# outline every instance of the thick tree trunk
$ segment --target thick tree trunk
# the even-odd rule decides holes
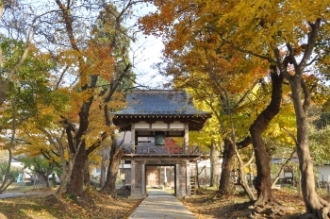
[[[86,155],[85,144],[84,140],[76,152],[77,153],[76,156],[75,160],[73,164],[73,169],[70,177],[70,181],[69,186],[67,190],[67,193],[72,194],[76,196],[82,196],[83,194],[84,171],[85,167]]]
[[[252,127],[250,130],[255,153],[257,170],[257,175],[256,180],[255,187],[257,191],[257,200],[255,204],[258,205],[263,205],[273,200],[271,188],[271,183],[270,158],[265,148],[262,138],[262,132],[258,131],[258,127]]]
[[[301,101],[302,100],[301,93],[302,89],[301,85],[305,82],[302,82],[301,74],[296,74],[296,76],[289,79],[292,92],[292,97],[296,116],[297,136],[297,142],[296,146],[297,150],[297,154],[299,159],[299,166],[301,174],[301,188],[306,208],[306,214],[301,218],[311,218],[326,219],[330,218],[330,208],[329,203],[322,199],[316,192],[315,184],[315,180],[313,172],[313,162],[310,154],[308,134],[307,111],[309,103],[308,102],[308,98],[309,94],[307,89],[304,89],[305,101],[303,104]]]
[[[220,156],[220,152],[218,148],[216,143],[213,141],[212,140],[211,149],[211,153],[210,160],[211,168],[210,172],[211,172],[210,186],[217,186],[219,185],[220,175],[220,168],[221,166],[219,158]]]
[[[88,158],[86,158],[84,170],[84,185],[85,185],[87,189],[89,189],[90,183],[90,174],[89,165]]]
[[[231,191],[231,170],[232,170],[231,166],[231,162],[233,157],[235,153],[235,147],[228,138],[224,139],[224,148],[223,155],[222,170],[220,179],[220,183],[218,192],[220,196],[223,195],[229,195]]]
[[[104,193],[111,195],[112,197],[116,197],[116,179],[119,168],[120,163],[123,153],[117,145],[115,138],[113,138],[113,141],[111,146],[110,157],[107,174],[107,182],[106,180],[104,187],[100,190],[102,191],[99,192]]]
[[[255,185],[257,192],[257,200],[255,203],[256,207],[257,205],[263,206],[267,203],[273,200],[271,187],[270,166],[270,158],[267,152],[262,139],[262,134],[266,129],[268,125],[275,115],[279,113],[282,97],[282,88],[283,76],[277,74],[276,66],[271,66],[272,92],[271,101],[265,110],[261,113],[250,127],[250,131],[252,142],[254,148],[256,161],[257,170],[256,185]]]

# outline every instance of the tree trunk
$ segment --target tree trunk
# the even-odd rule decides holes
[[[219,158],[220,156],[220,152],[216,144],[213,139],[211,146],[211,154],[210,158],[211,166],[211,173],[210,186],[217,186],[219,185],[220,177],[220,162]]]
[[[123,153],[117,145],[117,143],[115,137],[112,137],[112,141],[113,139],[111,146],[110,157],[107,174],[107,181],[106,181],[104,186],[101,190],[100,192],[108,194],[112,196],[112,197],[116,197],[116,179],[119,168],[120,163]]]
[[[106,163],[108,159],[109,161],[110,150],[108,148],[104,148],[102,151],[102,156],[101,167],[100,182],[100,186],[103,187],[104,187],[106,179]]]
[[[255,196],[252,191],[248,184],[247,180],[246,179],[246,175],[244,171],[244,168],[245,166],[237,149],[237,147],[234,147],[234,150],[239,163],[238,176],[238,182],[242,187],[245,192],[248,196],[251,202],[256,200]],[[249,162],[248,161],[248,165],[251,161],[252,163],[253,157],[254,155],[253,154]],[[231,144],[235,144],[232,140],[231,143]]]
[[[243,166],[240,166],[238,182],[242,187],[244,191],[248,196],[250,200],[250,201],[254,201],[256,200],[255,196],[252,191],[246,179],[245,178],[245,174],[243,168]]]
[[[291,77],[289,81],[291,87],[293,103],[296,116],[297,136],[297,144],[296,142],[297,153],[299,160],[299,167],[301,175],[301,188],[306,208],[306,213],[302,218],[311,218],[328,219],[330,215],[330,207],[328,202],[324,200],[316,193],[315,186],[315,180],[313,172],[313,162],[310,154],[308,134],[307,111],[308,102],[308,98],[309,94],[307,89],[304,89],[305,101],[306,102],[302,103],[301,91],[302,91],[301,86],[304,82],[303,81],[301,72],[296,72],[295,77]]]
[[[196,180],[198,188],[200,188],[199,176],[198,172],[199,174],[199,169],[197,161],[195,165],[196,171]]]
[[[254,148],[256,161],[257,171],[256,182],[255,187],[257,191],[257,199],[255,203],[256,207],[257,205],[263,206],[267,203],[273,201],[271,186],[270,165],[270,158],[266,149],[264,143],[262,139],[262,134],[266,129],[270,122],[275,116],[279,112],[282,98],[282,86],[283,78],[282,74],[278,75],[276,66],[272,65],[271,68],[272,90],[271,102],[270,103],[265,110],[261,112],[261,113],[250,127],[250,131],[252,142]]]
[[[235,149],[234,146],[229,139],[225,138],[224,141],[223,161],[222,166],[222,170],[220,179],[220,183],[218,192],[220,196],[223,195],[229,195],[231,191],[231,162],[233,157],[235,153]]]
[[[6,99],[6,97],[8,90],[8,80],[3,80],[1,77],[0,80],[0,107],[3,104]],[[1,59],[1,47],[0,49],[0,61]]]
[[[40,175],[43,180],[45,184],[46,189],[47,188],[50,188],[49,179],[48,178],[48,174],[44,173],[38,173],[39,175],[39,177]]]
[[[73,164],[73,169],[70,177],[70,181],[69,186],[67,190],[67,193],[77,196],[82,196],[83,194],[84,171],[85,167],[86,155],[85,144],[84,140],[83,140],[78,148],[76,152],[76,157]]]
[[[14,178],[10,180],[9,179],[9,175],[11,167],[12,154],[11,145],[9,145],[7,149],[9,154],[8,160],[8,164],[4,173],[1,185],[0,186],[0,194],[1,194],[8,188],[10,184],[12,184],[15,180]]]
[[[74,156],[73,154],[70,154],[68,163],[64,162],[62,162],[63,167],[62,168],[63,172],[61,176],[61,183],[56,193],[56,196],[60,197],[62,195],[65,193],[66,193],[67,186],[69,183],[72,173],[73,170]]]
[[[89,167],[88,156],[85,161],[84,174],[84,185],[85,185],[87,189],[89,189],[90,183],[90,172]]]
[[[256,202],[255,205],[263,205],[269,202],[273,201],[272,193],[271,188],[271,183],[270,158],[265,148],[262,138],[262,132],[258,131],[258,127],[251,127],[250,130],[253,144],[255,153],[257,170],[257,175],[256,180],[255,187],[257,191],[257,197],[258,197]]]

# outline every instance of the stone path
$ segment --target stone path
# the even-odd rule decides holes
[[[149,192],[148,197],[144,199],[141,203],[130,216],[129,219],[146,219],[144,218],[153,219],[198,219],[195,215],[174,196],[163,191],[159,190],[153,190]]]

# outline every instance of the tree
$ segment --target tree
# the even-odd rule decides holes
[[[227,42],[240,52],[245,53],[245,57],[257,57],[268,62],[274,74],[285,79],[290,84],[292,95],[292,100],[296,116],[297,136],[296,148],[300,163],[300,169],[302,176],[302,188],[306,210],[306,217],[328,218],[328,204],[316,194],[313,172],[313,166],[308,141],[307,114],[311,96],[310,90],[314,87],[308,87],[305,80],[311,76],[308,72],[312,64],[320,69],[320,73],[325,73],[329,55],[328,50],[329,28],[328,19],[329,21],[328,4],[322,0],[312,4],[308,1],[288,1],[260,2],[232,1],[224,3],[210,1],[200,2],[183,1],[165,4],[161,1],[153,1],[163,14],[155,13],[154,18],[159,18],[163,15],[167,18],[155,29],[150,28],[153,32],[162,31],[166,32],[168,39],[181,39],[169,42],[168,50],[172,51],[188,39],[183,37],[184,30],[198,30],[198,27],[205,27],[217,33],[222,42]],[[173,30],[168,29],[174,20],[176,24]],[[184,10],[190,10],[185,16],[181,16]],[[169,18],[172,16],[183,21],[182,22]],[[180,10],[180,18],[174,15]],[[256,137],[253,141],[258,142]]]
[[[64,29],[70,47],[73,52],[80,82],[79,86],[79,90],[84,97],[79,110],[79,124],[77,130],[67,116],[63,121],[66,126],[66,130],[70,151],[74,156],[73,169],[74,175],[71,175],[70,183],[67,192],[76,195],[82,195],[83,181],[84,171],[89,154],[101,145],[101,142],[113,133],[114,127],[109,123],[110,117],[110,111],[121,106],[120,101],[122,97],[117,89],[125,76],[128,76],[130,66],[127,62],[124,69],[115,65],[120,62],[116,62],[116,53],[120,50],[116,47],[118,42],[115,38],[120,31],[122,19],[118,17],[116,25],[113,30],[115,34],[113,34],[113,41],[106,45],[100,40],[96,45],[94,40],[88,41],[88,50],[85,50],[81,36],[75,32],[79,27],[74,25],[74,21],[70,17],[74,11],[73,5],[65,4],[59,0],[55,0],[56,3],[60,10],[60,23],[64,23]],[[91,121],[89,117],[94,101],[99,101],[98,104],[104,112],[103,129],[101,134],[93,143],[87,144],[85,134],[90,127]],[[98,89],[98,82],[101,77],[109,83],[104,86],[104,91]],[[122,10],[122,14],[128,9]],[[126,7],[129,8],[132,2]],[[103,5],[106,9],[108,5]],[[123,64],[126,60],[122,59]],[[126,49],[124,46],[120,49]]]
[[[49,88],[48,93],[56,94],[59,100],[63,100],[62,110],[55,107],[58,103],[50,103],[50,107],[41,110],[35,106],[36,113],[45,117],[44,124],[38,123],[33,127],[33,121],[39,121],[31,119],[24,125],[32,129],[36,135],[40,135],[50,143],[40,150],[52,151],[54,156],[60,157],[63,170],[62,182],[58,194],[65,192],[78,196],[83,195],[83,183],[88,181],[84,173],[88,172],[89,158],[93,158],[105,139],[111,139],[115,129],[111,122],[111,112],[125,106],[123,94],[134,82],[135,77],[131,70],[131,65],[128,59],[128,49],[130,40],[129,33],[123,26],[125,19],[132,15],[132,6],[141,1],[123,1],[117,2],[121,9],[119,10],[113,5],[102,0],[70,1],[53,0],[35,4],[32,0],[14,10],[10,8],[1,23],[7,28],[6,34],[10,37],[18,36],[27,39],[28,49],[26,53],[30,52],[30,45],[34,45],[46,54],[50,54],[49,59],[55,63],[55,69],[49,70]],[[48,114],[50,110],[55,108],[53,115]],[[2,77],[7,78],[13,73]],[[112,148],[119,150],[118,146]]]
[[[262,135],[265,130],[270,122],[275,116],[279,112],[282,99],[282,86],[283,78],[281,75],[277,76],[277,71],[273,68],[271,73],[272,85],[272,94],[271,101],[265,110],[262,111],[254,122],[250,127],[251,138],[255,153],[256,159],[257,170],[256,186],[258,198],[255,205],[262,206],[266,203],[273,202],[273,199],[271,189],[270,161],[269,155],[265,147],[263,142]]]
[[[232,127],[229,121],[231,116],[235,115],[235,121],[244,120],[244,123],[235,122],[235,127],[240,127],[239,139],[242,141],[236,143],[242,147],[249,145],[251,141],[250,137],[244,138],[247,134],[246,130],[250,120],[254,119],[255,115],[250,117],[251,113],[239,113],[251,107],[249,99],[252,91],[258,87],[258,83],[267,72],[265,63],[259,62],[255,59],[245,57],[239,52],[233,52],[230,44],[221,41],[220,37],[209,29],[202,25],[194,31],[188,29],[184,22],[193,22],[195,16],[188,13],[195,13],[196,7],[188,7],[188,9],[182,6],[182,11],[188,15],[177,25],[165,23],[170,20],[166,18],[171,12],[175,17],[174,9],[171,1],[165,5],[160,5],[161,16],[155,13],[154,16],[150,15],[142,20],[147,33],[151,32],[155,29],[161,29],[162,34],[169,37],[165,42],[166,54],[165,62],[168,64],[164,69],[165,74],[174,76],[175,87],[188,87],[194,91],[194,98],[205,102],[213,112],[218,121],[219,129],[223,139],[224,143],[222,176],[220,180],[219,195],[224,195],[228,194],[230,185],[231,163],[231,159],[235,154],[235,146],[229,138],[233,138],[230,130]],[[174,29],[170,28],[163,31],[160,26],[158,25],[175,25]],[[247,73],[243,74],[243,69],[260,77],[256,79]],[[158,19],[154,26],[152,20]],[[175,18],[171,21],[176,23]],[[245,80],[244,84],[239,82]]]
[[[12,149],[13,149],[16,136],[16,132],[21,122],[28,119],[27,111],[20,109],[24,103],[24,101],[28,101],[29,93],[26,88],[35,87],[34,85],[24,82],[25,79],[29,78],[32,69],[36,63],[33,59],[36,57],[30,53],[36,53],[36,47],[32,42],[34,38],[34,30],[39,18],[45,14],[36,15],[31,12],[30,8],[22,13],[21,8],[26,8],[18,2],[3,0],[5,1],[0,1],[0,15],[1,27],[3,31],[1,35],[0,62],[0,107],[2,107],[1,116],[2,122],[9,118],[10,122],[0,123],[0,132],[4,129],[11,131],[11,137],[9,142],[6,142],[7,149],[9,153],[8,172],[10,168],[10,163],[12,156]],[[0,189],[2,190],[6,188],[6,176]],[[42,60],[45,64],[44,67],[48,68],[48,61]],[[38,73],[42,65],[39,64],[36,68]],[[41,79],[41,83],[42,79],[38,76],[35,82]],[[37,93],[30,92],[31,95],[37,95]],[[27,68],[28,70],[27,74],[23,73]],[[24,92],[20,92],[21,88]],[[31,100],[37,96],[33,96]],[[34,115],[37,113],[33,111]]]
[[[134,1],[130,1],[122,7],[120,12],[114,5],[106,5],[103,11],[101,11],[98,19],[99,25],[95,27],[93,31],[94,35],[94,40],[92,40],[102,46],[107,46],[112,48],[112,53],[115,58],[115,61],[113,67],[113,72],[109,85],[105,90],[106,95],[103,97],[104,105],[103,107],[105,122],[108,127],[114,127],[112,120],[111,110],[107,105],[116,94],[116,92],[123,92],[125,95],[133,87],[133,83],[135,80],[135,76],[131,70],[131,64],[129,60],[128,51],[130,40],[127,33],[127,29],[121,24],[125,16],[130,13],[131,8],[135,3]],[[116,195],[115,191],[116,189],[115,184],[121,158],[123,154],[120,148],[121,145],[117,145],[115,130],[114,128],[109,139],[111,139],[109,160],[108,164],[107,179],[100,192],[109,194],[115,197]]]
[[[24,42],[14,40],[1,36],[1,48],[3,52],[3,61],[1,70],[1,74],[6,75],[6,72],[12,71],[15,76],[12,81],[8,81],[8,88],[5,97],[6,102],[1,105],[1,120],[0,118],[1,125],[7,132],[11,133],[11,140],[7,140],[5,144],[9,153],[8,170],[10,169],[10,164],[12,156],[13,150],[16,149],[18,140],[17,135],[19,129],[23,123],[33,117],[37,117],[37,108],[48,104],[50,98],[48,90],[46,77],[49,70],[54,66],[52,62],[47,62],[48,58],[47,55],[41,55],[36,48],[32,45],[29,46],[30,53],[24,59],[25,61],[19,65],[16,63],[21,61],[20,57],[26,52],[26,47]],[[2,186],[6,187],[6,176]]]
[[[18,159],[23,163],[24,163],[24,167],[29,169],[34,173],[41,177],[43,179],[43,183],[44,181],[47,189],[48,188],[50,187],[49,179],[49,176],[54,172],[56,167],[56,162],[52,163],[47,159],[39,157],[22,157]]]

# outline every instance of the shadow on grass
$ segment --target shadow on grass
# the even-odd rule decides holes
[[[16,198],[12,198],[8,199],[0,200],[0,205],[1,219],[28,218],[26,219],[33,218],[45,218],[49,219],[56,218],[61,218],[61,211],[51,206],[45,208],[44,202],[45,204],[45,197],[18,197]]]
[[[135,209],[139,200],[131,200],[120,197],[117,201],[108,196],[100,194],[96,191],[92,191],[87,193],[86,197],[83,197],[73,200],[68,197],[60,198],[59,199],[52,195],[36,196],[26,196],[14,198],[0,199],[0,219],[15,219],[19,218],[36,219],[34,218],[43,219],[53,219],[76,218],[84,219],[95,218],[125,218],[127,214],[131,209]]]

